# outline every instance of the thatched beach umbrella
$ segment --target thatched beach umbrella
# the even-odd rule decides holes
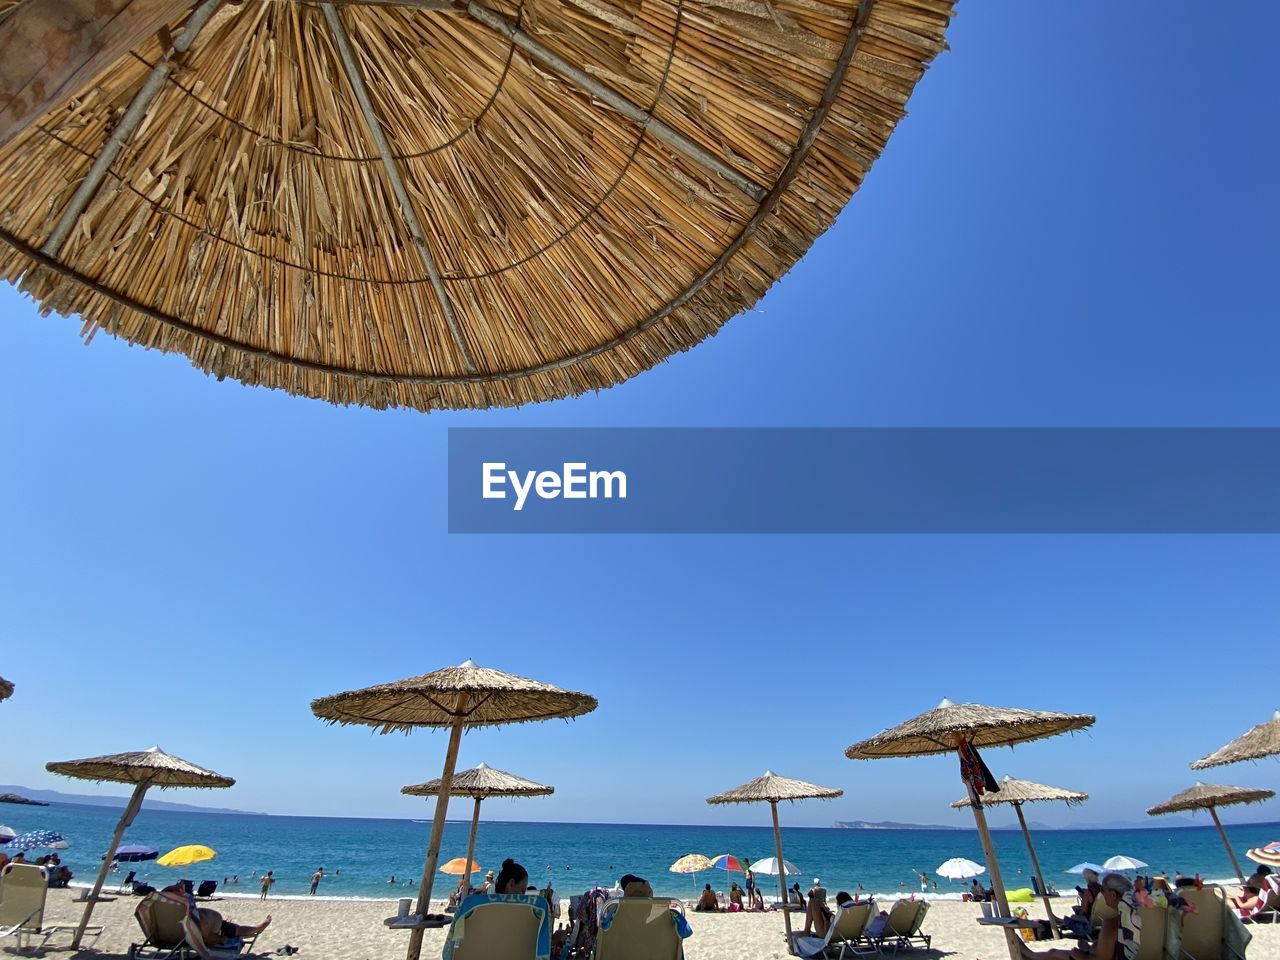
[[[955,752],[960,756],[962,779],[968,788],[971,807],[1002,916],[1009,916],[1009,906],[998,862],[983,808],[983,792],[999,792],[999,783],[985,788],[985,769],[978,754],[980,747],[1010,746],[1088,727],[1094,723],[1094,716],[989,706],[971,703],[957,703],[944,699],[937,707],[866,740],[847,747],[845,754],[851,759],[870,759],[929,755]],[[1006,929],[1006,939],[1012,959],[1020,957],[1020,947],[1014,931]]]
[[[1194,786],[1182,791],[1166,801],[1147,810],[1148,814],[1153,816],[1204,809],[1208,811],[1218,831],[1241,884],[1246,879],[1240,864],[1230,844],[1224,828],[1216,812],[1216,807],[1243,804],[1259,803],[1276,796],[1273,790],[1198,783]]]
[[[424,917],[424,924],[411,929],[407,960],[418,960],[425,925],[437,925],[426,920],[463,728],[576,717],[596,709],[595,697],[491,669],[479,667],[469,660],[456,667],[449,667],[408,679],[315,699],[310,706],[317,716],[332,723],[369,725],[383,734],[423,727],[449,728],[450,735],[417,903],[417,913]]]
[[[15,688],[13,683],[0,676],[0,702],[12,696]]]
[[[1044,785],[1032,781],[1015,779],[1007,775],[999,782],[999,792],[985,796],[984,804],[1008,804],[1014,807],[1024,837],[1049,921],[1056,935],[1058,931],[1056,918],[1052,910],[1048,892],[1022,809],[1023,804],[1038,802],[1063,802],[1070,806],[1079,805],[1088,799],[1088,794]],[[953,803],[951,807],[960,808],[971,806],[972,800],[967,797]]]
[[[1192,769],[1200,769],[1275,756],[1280,756],[1280,710],[1277,710],[1269,721],[1259,724],[1213,753],[1190,764]]]
[[[46,769],[51,772],[73,778],[98,782],[134,783],[134,790],[122,814],[86,903],[84,913],[72,940],[72,947],[78,949],[116,851],[126,830],[140,810],[144,796],[150,787],[228,788],[235,784],[235,780],[198,766],[188,761],[165,753],[156,746],[147,750],[58,762],[46,763]]]
[[[775,854],[779,864],[785,863],[783,853],[777,806],[779,802],[806,799],[832,799],[843,795],[843,790],[778,776],[771,771],[766,771],[763,775],[733,789],[707,799],[708,804],[751,803],[766,802],[770,804],[775,843]],[[787,907],[786,869],[780,869],[779,878],[783,917],[789,953],[794,953],[790,913]]]
[[[182,353],[207,373],[339,403],[431,409],[510,405],[582,393],[616,384],[699,342],[758,300],[835,220],[885,146],[927,64],[943,49],[953,0],[749,0],[655,3],[452,0],[284,0],[248,3],[207,0],[26,0],[0,4],[0,242],[0,276],[18,284],[46,311],[81,315],[86,340],[100,329],[143,346]]]
[[[448,791],[450,797],[470,797],[475,800],[464,871],[464,895],[470,891],[470,883],[481,802],[488,797],[522,797],[545,796],[554,793],[554,787],[543,785],[488,766],[482,762],[477,767],[454,775]],[[443,777],[420,784],[405,786],[400,790],[405,795],[438,798],[443,790]]]

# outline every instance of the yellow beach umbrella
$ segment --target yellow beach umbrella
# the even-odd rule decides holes
[[[671,873],[692,875],[694,889],[696,893],[697,874],[702,871],[712,869],[712,861],[707,857],[701,854],[691,853],[680,858],[668,868]]]
[[[463,857],[459,857],[449,861],[439,868],[439,872],[451,875],[460,876],[466,873],[474,873],[484,869],[473,861],[469,872],[466,868],[467,858]]]
[[[195,844],[181,846],[172,850],[160,857],[157,861],[159,865],[169,867],[177,867],[186,866],[214,859],[216,855],[216,851],[207,846]]]

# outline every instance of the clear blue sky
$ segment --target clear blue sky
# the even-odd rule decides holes
[[[1263,537],[451,537],[445,533],[445,440],[449,425],[1280,425],[1276,288],[1280,87],[1272,47],[1280,26],[1276,5],[1059,4],[964,2],[944,54],[918,88],[907,117],[846,214],[763,303],[697,349],[604,394],[513,411],[427,415],[340,408],[205,378],[181,358],[144,353],[103,336],[82,348],[74,320],[43,319],[10,288],[1,289],[4,547],[0,560],[0,672],[21,686],[0,711],[5,743],[0,782],[88,790],[43,773],[44,761],[160,745],[241,781],[219,797],[171,791],[168,797],[272,812],[422,816],[423,804],[398,796],[399,785],[438,775],[446,738],[438,732],[389,737],[325,727],[307,709],[311,697],[416,674],[465,658],[598,695],[601,709],[583,719],[468,734],[461,762],[485,762],[558,786],[549,801],[500,807],[502,818],[763,823],[761,810],[707,808],[702,798],[771,769],[846,789],[845,799],[788,810],[791,824],[858,818],[943,822],[960,791],[953,759],[849,763],[843,747],[933,705],[942,697],[1097,713],[1094,732],[990,755],[995,771],[1088,790],[1095,798],[1082,812],[1036,811],[1042,821],[1128,819],[1196,779],[1185,764],[1267,717],[1280,702],[1271,676],[1280,629],[1280,540]],[[1278,786],[1280,763],[1215,770],[1215,781]],[[1247,814],[1280,818],[1276,804]]]

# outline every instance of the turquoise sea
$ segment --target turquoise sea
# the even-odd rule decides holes
[[[153,883],[187,876],[195,880],[241,877],[226,893],[257,894],[256,878],[270,868],[278,879],[275,895],[306,895],[309,878],[318,865],[326,869],[321,895],[345,898],[392,898],[408,895],[403,881],[420,879],[430,823],[410,820],[272,816],[158,811],[143,809],[124,840],[165,850],[185,843],[203,843],[219,852],[215,860],[186,869],[167,869],[151,863],[121,865],[121,878],[130,867]],[[539,885],[550,879],[560,893],[576,893],[598,884],[609,886],[624,872],[645,876],[662,895],[692,895],[695,879],[668,873],[669,865],[690,851],[713,856],[726,852],[753,860],[774,855],[772,833],[768,827],[623,825],[506,822],[481,819],[475,860],[495,872],[504,857],[516,857]],[[888,893],[919,890],[912,869],[929,872],[946,859],[961,856],[982,862],[982,851],[975,831],[784,828],[784,855],[803,871],[802,888],[818,876],[828,889]],[[1125,854],[1149,862],[1155,871],[1200,873],[1207,879],[1230,879],[1232,872],[1215,828],[1209,826],[1126,830],[1045,830],[1032,834],[1045,875],[1062,888],[1076,880],[1062,872],[1078,862]],[[56,803],[46,807],[0,805],[0,821],[20,832],[44,827],[64,834],[71,846],[60,854],[79,882],[90,883],[121,812],[115,808]],[[998,854],[1010,888],[1029,885],[1030,861],[1019,831],[995,831]],[[1280,822],[1227,827],[1241,862],[1244,850],[1280,839]],[[441,861],[464,854],[469,823],[451,820],[446,828]],[[939,880],[939,896],[958,896],[961,886]],[[726,887],[723,871],[696,880]],[[435,892],[451,890],[453,879],[440,876]],[[765,890],[777,881],[761,877]]]

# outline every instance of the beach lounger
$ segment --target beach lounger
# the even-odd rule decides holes
[[[201,881],[195,892],[196,898],[211,899],[217,888],[218,884],[216,880],[209,879]]]
[[[256,936],[233,944],[211,947],[204,944],[197,925],[190,915],[188,904],[154,891],[145,897],[135,910],[135,915],[143,934],[143,942],[130,944],[128,957],[138,960],[192,960],[199,957],[197,945],[215,958],[228,960],[250,953],[256,940]]]
[[[682,956],[682,939],[678,927],[679,922],[684,922],[684,910],[679,901],[666,898],[630,897],[607,902],[602,913],[601,927],[595,946],[595,960],[679,960]]]
[[[1243,925],[1236,912],[1228,907],[1222,888],[1206,885],[1203,889],[1183,888],[1177,892],[1189,903],[1194,904],[1194,911],[1183,915],[1181,933],[1180,956],[1184,960],[1243,960],[1246,946],[1252,936]]]
[[[460,904],[447,934],[442,960],[550,960],[550,918],[545,900],[539,897],[519,895],[471,894]]]
[[[792,935],[796,954],[802,957],[831,957],[842,958],[848,955],[859,955],[877,952],[879,947],[866,937],[866,931],[876,912],[874,901],[859,902],[838,906],[825,938]]]
[[[74,926],[44,926],[43,919],[48,889],[48,875],[46,869],[38,865],[9,863],[0,872],[0,939],[15,937],[19,949],[24,949],[34,939],[38,939],[41,948],[53,934],[61,932],[74,932]],[[101,934],[103,926],[86,928],[94,936]]]
[[[913,948],[918,941],[924,949],[929,949],[932,937],[919,932],[929,907],[926,900],[898,900],[891,909],[883,929],[877,940],[877,948],[882,951],[887,947],[895,951],[905,948]]]
[[[1260,904],[1251,910],[1241,909],[1236,911],[1243,922],[1250,923],[1269,922],[1274,923],[1280,920],[1280,876],[1274,875],[1266,876],[1260,895]]]

